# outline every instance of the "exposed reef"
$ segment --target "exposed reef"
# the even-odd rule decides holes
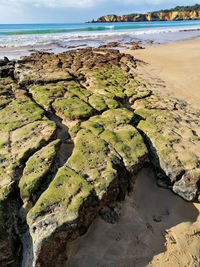
[[[130,189],[131,174],[135,174],[147,163],[151,162],[158,178],[158,184],[172,190],[186,200],[193,201],[199,199],[200,161],[199,143],[200,131],[199,112],[192,110],[184,103],[176,99],[167,98],[155,92],[150,84],[137,76],[136,71],[138,62],[131,56],[112,49],[97,49],[87,48],[56,55],[48,53],[37,53],[8,65],[12,65],[12,71],[2,75],[0,82],[0,159],[0,235],[0,256],[4,266],[20,266],[22,261],[24,266],[62,266],[67,257],[65,250],[69,242],[84,234],[99,212],[113,201],[122,200]],[[29,241],[25,240],[30,233]],[[30,244],[27,249],[26,242]]]

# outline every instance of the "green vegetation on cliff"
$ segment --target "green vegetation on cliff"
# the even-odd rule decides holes
[[[156,12],[168,12],[175,11],[182,12],[186,12],[199,11],[200,9],[200,4],[194,4],[196,5],[188,6],[176,6],[175,8],[160,10]]]

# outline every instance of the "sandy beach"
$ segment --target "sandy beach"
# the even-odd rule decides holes
[[[142,170],[134,179],[136,182],[132,193],[126,197],[125,201],[118,204],[120,208],[121,214],[119,222],[113,225],[107,223],[100,218],[95,221],[85,236],[72,243],[70,250],[71,256],[66,267],[84,267],[91,266],[112,267],[116,266],[121,267],[143,267],[147,266],[156,267],[164,267],[171,266],[175,267],[188,266],[198,266],[200,251],[199,239],[200,223],[200,215],[199,217],[200,204],[196,204],[188,203],[168,190],[160,188],[156,185],[154,175],[151,169],[146,168]]]
[[[194,107],[199,108],[200,94],[200,88],[199,84],[200,80],[200,40],[194,40],[190,41],[180,42],[166,45],[153,46],[142,50],[131,51],[131,54],[135,56],[136,58],[148,63],[143,71],[143,75],[155,75],[164,81],[166,86],[164,90],[166,92],[173,96],[186,101],[193,105]]]

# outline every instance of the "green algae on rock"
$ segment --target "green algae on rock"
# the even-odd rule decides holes
[[[81,119],[87,118],[91,116],[93,116],[92,115],[94,111],[88,104],[77,97],[74,97],[66,99],[64,98],[56,99],[56,100],[53,104],[53,108],[60,113],[65,117],[70,120]]]
[[[154,154],[154,159],[159,161],[160,166],[173,183],[177,178],[184,170],[196,168],[196,153],[192,152],[191,148],[196,146],[191,142],[189,151],[184,154],[185,148],[187,144],[180,134],[180,128],[184,127],[182,134],[187,131],[187,127],[192,135],[192,131],[187,125],[187,123],[182,121],[181,117],[177,113],[173,113],[167,110],[136,110],[135,113],[145,119],[141,120],[138,127],[145,135],[148,138],[149,142],[147,141],[151,147],[151,151],[156,154]],[[190,142],[188,138],[188,145]]]
[[[125,98],[124,90],[129,77],[124,70],[120,71],[120,65],[127,69],[125,62],[126,56],[116,51],[108,52],[97,50],[86,49],[78,51],[57,55],[41,53],[27,57],[17,63],[15,70],[15,77],[32,96],[35,102],[30,99],[30,95],[24,90],[11,88],[13,95],[12,101],[4,102],[1,113],[10,117],[10,124],[5,121],[8,117],[2,118],[2,134],[3,138],[0,144],[1,156],[4,162],[0,171],[5,175],[1,182],[1,191],[4,198],[12,193],[13,188],[18,182],[23,200],[31,200],[33,205],[27,216],[34,243],[33,247],[35,258],[35,263],[49,264],[57,254],[61,245],[65,246],[66,240],[75,238],[86,230],[102,206],[106,203],[117,199],[120,194],[124,196],[128,186],[125,167],[120,154],[115,151],[111,144],[102,139],[99,135],[107,127],[115,128],[120,125],[126,125],[132,121],[134,113],[125,109],[117,109],[120,104],[117,98]],[[75,121],[70,131],[77,135],[75,141],[75,148],[72,155],[67,162],[57,173],[48,187],[41,190],[40,186],[54,161],[56,141],[47,145],[55,136],[56,125],[44,116],[56,112],[66,123]],[[99,67],[103,70],[109,62],[113,67],[105,74],[98,76]],[[82,120],[92,119],[87,121],[90,128],[85,129],[81,125]],[[21,181],[17,171],[22,169],[26,164]],[[47,258],[47,251],[53,247],[55,251]],[[91,79],[93,75],[98,82],[97,88]],[[109,109],[101,115],[92,117],[94,114],[98,114]],[[99,66],[94,71],[94,66]],[[97,132],[92,130],[96,127]]]
[[[86,102],[88,102],[88,98],[90,97],[92,93],[88,90],[85,88],[80,86],[77,82],[73,81],[69,83],[68,84],[68,88],[67,88],[69,92],[70,92],[74,95],[81,99],[82,100]]]
[[[83,129],[83,130],[79,131],[75,140],[75,147],[72,155],[67,162],[67,166],[73,169],[77,172],[85,175],[85,179],[89,182],[93,184],[97,195],[101,200],[105,193],[106,194],[108,188],[114,179],[117,179],[118,175],[119,175],[116,168],[121,165],[120,160],[115,153],[104,140],[99,137],[95,135],[91,132]]]
[[[20,61],[19,60],[15,66],[15,77],[18,79],[19,83],[25,84],[38,83],[43,83],[44,81],[47,83],[69,80],[73,80],[71,76],[67,71],[62,69],[61,63],[59,59],[55,54],[42,53],[38,53],[30,56],[28,61],[26,57]],[[35,61],[34,68],[33,68],[32,64],[32,60]]]
[[[119,107],[119,103],[114,99],[113,98],[103,94],[92,94],[94,95],[90,96],[89,101],[90,105],[95,109],[100,112],[102,112],[108,109],[114,109]]]
[[[40,188],[42,183],[47,177],[51,170],[52,165],[55,159],[56,153],[58,149],[61,140],[57,140],[52,142],[38,151],[31,157],[29,159],[26,164],[26,166],[23,172],[23,174],[19,184],[20,192],[22,199],[27,200],[33,200],[35,195]]]
[[[14,159],[13,168],[19,166],[24,163],[28,156],[39,149],[49,141],[53,136],[56,130],[55,123],[46,119],[47,120],[33,122],[25,126],[14,131],[11,136],[12,140],[12,158]]]
[[[57,224],[59,221],[68,222],[75,220],[78,216],[78,212],[83,202],[89,195],[92,188],[90,184],[85,181],[84,177],[66,166],[63,166],[58,172],[56,176],[48,188],[41,196],[33,208],[29,211],[28,216],[28,220],[36,220],[40,216],[49,211],[52,207],[55,212],[53,216],[57,215]],[[61,217],[58,211],[64,210]]]
[[[55,83],[51,83],[43,85],[33,85],[29,87],[29,91],[30,91],[35,101],[40,105],[46,110],[50,110],[51,108],[51,104],[56,98],[61,97],[62,97],[67,89],[66,88],[66,84],[63,82],[62,82]]]
[[[4,79],[0,79],[0,95],[3,96],[1,100],[0,115],[0,178],[0,249],[1,264],[4,266],[18,266],[21,259],[21,244],[17,227],[17,210],[20,202],[17,187],[17,183],[20,178],[20,171],[29,156],[48,142],[53,136],[55,132],[55,124],[47,119],[44,115],[44,111],[26,95],[26,92],[13,82],[12,78],[6,78]]]
[[[132,121],[134,114],[130,111],[124,108],[117,109],[109,110],[105,112],[101,115],[92,117],[87,121],[81,124],[81,128],[90,130],[94,135],[99,135],[101,139],[105,140],[109,145],[111,145],[120,156],[123,160],[126,167],[129,171],[137,171],[136,165],[143,162],[142,157],[144,160],[148,153],[142,137],[136,128],[128,124]]]
[[[130,124],[133,119],[134,115],[133,112],[125,108],[120,108],[118,109],[111,109],[102,113],[102,115],[99,115],[91,117],[89,121],[100,124],[101,125],[104,127],[104,125],[107,129],[111,129],[116,127],[117,126],[125,124]]]
[[[13,100],[13,101],[3,109],[0,111],[1,115],[0,122],[0,131],[12,131],[25,125],[31,122],[41,119],[44,113],[44,112],[38,105],[33,102],[27,97],[23,97],[22,99]]]
[[[66,247],[66,241],[75,239],[79,235],[80,227],[83,229],[91,223],[98,210],[98,206],[92,192],[92,186],[85,180],[83,175],[77,173],[66,166],[63,166],[58,172],[56,176],[46,191],[40,197],[33,208],[28,213],[27,218],[28,222],[31,227],[31,234],[34,242],[37,249],[33,252],[37,254],[35,258],[35,263],[42,263],[44,267],[48,265],[53,267],[54,257],[58,257],[58,252]],[[47,253],[51,250],[51,254]]]
[[[140,108],[135,110],[135,114],[139,115],[141,120],[137,127],[143,134],[152,156],[152,162],[155,167],[157,174],[159,178],[158,182],[160,185],[169,186],[176,193],[188,201],[192,201],[198,197],[198,185],[200,178],[198,174],[199,172],[199,165],[200,155],[199,150],[200,146],[199,142],[200,130],[200,125],[197,119],[198,115],[199,114],[186,109],[185,103],[172,99],[165,99],[161,100],[159,96],[154,95],[142,101],[139,105]]]
[[[47,142],[53,135],[55,131],[55,125],[44,117],[44,111],[35,103],[31,101],[29,97],[25,93],[25,91],[15,87],[13,89],[13,81],[10,79],[6,79],[7,93],[10,98],[9,104],[4,107],[0,108],[0,131],[1,135],[0,148],[0,169],[1,177],[0,186],[1,190],[7,192],[7,185],[10,189],[10,186],[13,182],[13,178],[15,175],[15,170],[21,166],[30,154],[34,152],[37,148],[42,146],[42,143]],[[5,84],[5,80],[1,80],[2,84]]]
[[[130,125],[125,125],[127,126],[120,126],[115,129],[114,128],[111,132],[110,130],[106,130],[99,136],[103,139],[108,143],[112,145],[112,146],[122,158],[127,169],[136,173],[138,170],[137,165],[140,169],[140,164],[144,162],[142,159],[145,159],[148,153],[147,149],[145,145],[142,137],[139,133],[134,127]]]

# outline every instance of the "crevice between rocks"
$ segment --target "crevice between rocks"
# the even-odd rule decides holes
[[[185,173],[185,170],[182,170],[179,175],[177,175],[176,179],[173,183],[162,168],[160,164],[159,158],[157,154],[156,148],[153,145],[151,140],[142,130],[137,127],[141,120],[146,120],[140,116],[135,114],[134,120],[133,122],[133,126],[136,128],[143,138],[145,144],[148,150],[149,154],[149,158],[151,163],[154,170],[155,175],[157,178],[157,185],[164,188],[168,189],[172,189],[175,182],[179,181]]]
[[[23,246],[20,250],[23,256],[18,259],[22,262],[15,266],[22,266],[26,267],[31,266],[30,263],[33,257],[33,252],[32,239],[29,231],[29,227],[26,221],[26,215],[23,208],[23,201],[20,195],[20,191],[18,185],[23,173],[26,163],[29,159],[33,155],[42,148],[49,144],[49,143],[57,138],[61,140],[60,148],[57,153],[55,158],[54,163],[48,176],[47,182],[43,184],[42,188],[38,194],[37,199],[43,193],[55,176],[59,168],[63,166],[66,162],[69,157],[71,156],[74,145],[68,133],[68,127],[62,123],[62,119],[52,112],[48,112],[40,105],[35,101],[31,94],[25,86],[21,89],[23,89],[27,92],[27,96],[35,103],[44,111],[44,115],[50,120],[56,122],[56,133],[50,138],[48,142],[42,142],[40,146],[36,149],[31,150],[26,156],[23,160],[23,164],[19,167],[15,169],[15,172],[13,176],[13,179],[15,183],[15,188],[14,193],[16,205],[15,215],[16,219],[15,228],[19,238],[18,242],[21,244],[20,247]],[[11,134],[9,131],[9,144],[11,143]],[[8,148],[11,149],[11,144]]]

